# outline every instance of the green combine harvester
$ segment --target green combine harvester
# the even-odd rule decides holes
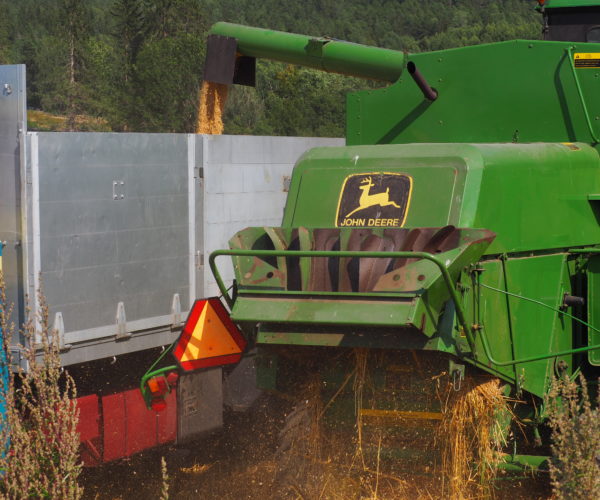
[[[542,3],[544,41],[519,40],[416,54],[411,54],[339,41],[220,23],[213,26],[208,42],[205,79],[219,84],[254,84],[256,58],[265,58],[390,83],[380,88],[351,93],[347,99],[346,147],[315,148],[302,156],[295,165],[281,227],[249,227],[232,236],[229,248],[213,252],[209,261],[231,315],[250,347],[257,346],[258,382],[264,388],[283,391],[318,371],[328,396],[352,391],[341,387],[352,366],[351,348],[371,349],[378,363],[369,364],[375,389],[368,408],[347,407],[366,416],[397,416],[401,419],[438,419],[440,408],[430,383],[438,372],[458,389],[466,375],[498,377],[506,383],[506,394],[522,402],[513,409],[538,446],[543,446],[544,400],[553,376],[583,374],[593,385],[599,376],[600,351],[600,1],[550,0]],[[219,258],[233,258],[235,277],[234,289],[228,290],[219,272]],[[539,466],[543,459],[517,447],[509,457],[513,462]]]

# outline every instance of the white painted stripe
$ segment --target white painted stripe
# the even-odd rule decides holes
[[[33,313],[35,313],[37,329],[39,331],[41,327],[39,322],[40,308],[38,292],[40,291],[41,255],[40,205],[39,180],[39,152],[38,141],[39,137],[37,133],[32,133],[30,142],[31,148],[31,165],[32,195],[31,212],[32,234],[33,270],[33,276],[34,290],[32,291],[34,298],[34,308]]]
[[[196,136],[193,134],[188,134],[187,146],[188,164],[188,252],[189,256],[188,260],[189,264],[189,308],[191,308],[196,297],[196,253],[195,236],[196,226],[195,207],[196,203],[195,184],[195,180],[194,173],[196,160],[195,155],[195,148]]]
[[[202,187],[202,218],[199,229],[202,231],[202,246],[201,251],[202,253],[204,266],[202,274],[203,282],[202,281],[201,298],[213,296],[208,294],[208,279],[213,276],[208,264],[211,247],[211,242],[208,238],[208,223],[209,197],[211,196],[207,188],[207,181],[212,172],[208,167],[209,150],[209,146],[206,134],[197,136],[202,140],[201,159],[201,167],[203,172]],[[221,292],[214,294],[219,296]]]

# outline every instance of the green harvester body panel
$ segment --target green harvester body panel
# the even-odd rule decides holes
[[[437,90],[439,97],[433,102],[426,100],[406,71],[397,82],[385,88],[354,93],[348,96],[347,129],[347,144],[433,143],[576,142],[594,143],[600,135],[600,121],[595,119],[600,111],[600,68],[574,68],[575,54],[600,52],[600,44],[516,40],[407,56],[427,78],[433,88]]]
[[[598,201],[589,200],[587,192],[600,192],[598,151],[586,144],[536,144],[420,144],[323,148],[311,150],[300,159],[294,171],[281,228],[249,228],[237,234],[230,242],[232,249],[274,250],[402,250],[393,246],[393,232],[408,232],[418,227],[427,239],[425,228],[456,227],[459,234],[434,254],[447,265],[454,280],[461,281],[466,312],[487,336],[494,359],[506,361],[568,350],[574,347],[571,323],[558,314],[565,293],[571,294],[568,248],[589,247],[600,240]],[[259,323],[259,343],[432,349],[459,355],[470,351],[463,334],[455,326],[452,310],[446,308],[449,295],[434,264],[420,260],[399,266],[398,282],[381,271],[375,286],[361,290],[334,286],[311,286],[311,278],[329,273],[340,277],[351,259],[336,259],[334,265],[343,270],[332,273],[325,263],[320,266],[305,257],[296,286],[288,286],[288,263],[284,257],[272,258],[271,263],[254,257],[234,257],[237,283],[237,296],[231,317],[241,323]],[[411,190],[406,209],[404,227],[374,226],[375,221],[389,223],[395,219],[358,218],[358,228],[337,225],[354,219],[336,218],[346,179],[368,174],[372,179],[393,173],[411,178]],[[516,383],[519,377],[524,390],[543,396],[556,359],[549,358],[514,366],[499,367],[489,362],[479,336],[475,336],[475,350],[465,358],[483,369]],[[464,270],[477,262],[481,264],[480,283],[475,285]],[[372,245],[352,246],[349,240],[361,230]],[[505,295],[502,291],[537,300],[555,310]],[[355,202],[359,202],[360,190],[355,190]]]
[[[210,30],[213,36],[236,40],[235,56],[268,58],[392,83],[384,87],[348,95],[347,147],[315,148],[302,156],[294,169],[281,227],[247,228],[232,237],[229,248],[212,254],[211,267],[225,293],[214,259],[232,255],[237,285],[228,301],[234,321],[257,343],[296,346],[341,346],[392,349],[417,349],[444,352],[509,382],[518,389],[543,398],[558,367],[570,373],[600,365],[600,309],[600,229],[600,57],[600,43],[520,40],[420,54],[408,54],[338,41],[219,23]]]

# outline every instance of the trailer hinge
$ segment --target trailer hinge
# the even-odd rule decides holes
[[[196,268],[199,269],[203,266],[204,266],[204,253],[201,251],[196,251],[195,260]]]
[[[204,179],[204,168],[202,167],[195,167],[194,170],[194,178]]]
[[[10,368],[12,372],[17,372],[21,369],[27,372],[27,364],[24,356],[22,347],[11,346],[10,351]]]

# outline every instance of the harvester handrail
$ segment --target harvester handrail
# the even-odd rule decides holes
[[[412,258],[428,260],[432,262],[439,268],[454,305],[459,323],[467,339],[471,353],[475,357],[476,353],[473,335],[475,325],[471,326],[467,323],[466,316],[460,297],[447,268],[437,257],[432,254],[425,252],[398,251],[394,252],[334,251],[286,250],[266,250],[222,249],[211,252],[209,258],[209,265],[222,295],[230,308],[234,305],[216,265],[216,258],[221,256],[260,257],[336,257],[383,258]],[[486,333],[483,329],[480,335],[483,351],[491,364],[502,367],[537,361],[600,349],[600,345],[595,345],[513,360],[500,361],[493,357]],[[594,328],[585,323],[589,327]]]
[[[447,268],[435,255],[425,252],[397,251],[392,252],[364,251],[356,251],[288,250],[266,250],[222,249],[211,252],[209,258],[209,265],[221,292],[230,309],[233,305],[233,301],[227,292],[227,288],[224,283],[216,266],[216,258],[220,256],[261,257],[331,257],[350,258],[354,257],[365,258],[412,258],[429,260],[439,268],[447,288],[454,303],[459,323],[466,336],[471,352],[474,353],[474,343],[472,331],[467,322],[466,315],[461,302],[460,297]]]

